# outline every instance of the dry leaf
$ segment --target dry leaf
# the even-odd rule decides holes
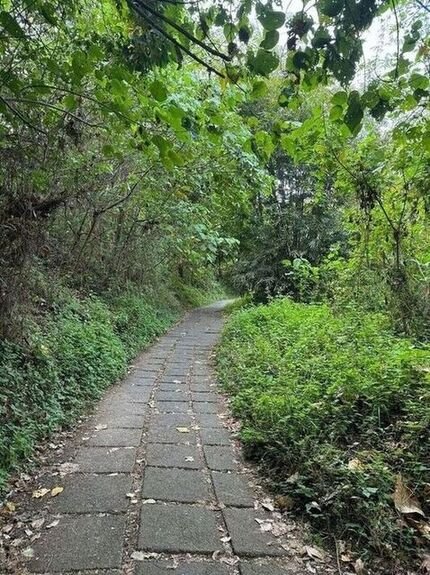
[[[354,569],[357,575],[363,575],[365,574],[365,570],[364,563],[359,557],[355,562],[354,565]]]
[[[398,475],[394,492],[393,497],[395,507],[399,513],[407,515],[410,514],[417,514],[423,517],[425,517],[424,513],[417,499],[413,495],[411,491],[405,484],[401,475]]]
[[[143,552],[141,551],[136,551],[132,553],[131,556],[132,559],[138,561],[144,561],[145,557]]]
[[[311,546],[305,546],[305,550],[308,556],[311,558],[315,560],[324,561],[325,559],[325,555],[324,551],[317,547]]]
[[[190,432],[189,428],[185,427],[177,427],[176,430],[180,433],[188,433]]]
[[[59,520],[58,519],[53,521],[45,527],[47,528],[48,529],[55,527],[59,524]]]
[[[152,504],[156,503],[156,500],[151,498],[150,499],[146,499],[142,501],[142,505],[148,504]]]
[[[8,501],[7,503],[6,501],[6,507],[8,510],[8,511],[12,513],[15,512],[16,508],[15,504],[12,502]]]
[[[261,506],[265,509],[271,512],[275,511],[274,510],[274,506],[271,500],[270,499],[266,499],[261,502]]]
[[[50,492],[50,490],[46,488],[42,488],[37,490],[36,490],[32,493],[32,497],[37,499],[40,498],[44,497],[46,494]]]
[[[188,462],[192,462],[194,461],[194,457],[190,456],[186,456],[188,457],[185,457],[185,461]]]
[[[99,424],[95,426],[95,429],[96,431],[103,430],[107,429],[109,427],[105,424]]]
[[[14,525],[12,524],[7,524],[9,525],[5,525],[2,529],[2,531],[6,534],[10,533],[13,529]]]
[[[40,519],[33,520],[31,523],[31,526],[35,529],[40,529],[43,525],[45,523],[45,519],[44,518],[40,518]]]
[[[30,546],[22,551],[22,555],[27,558],[31,558],[34,557],[34,551]]]
[[[355,458],[353,459],[351,459],[348,463],[348,469],[352,471],[359,471],[363,469],[363,464],[359,459]]]
[[[64,487],[59,486],[55,486],[51,491],[51,496],[54,497],[58,495],[64,491]]]

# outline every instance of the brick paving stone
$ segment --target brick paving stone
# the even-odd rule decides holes
[[[231,445],[230,436],[229,432],[224,428],[216,429],[218,428],[200,428],[199,432],[203,445]]]
[[[214,389],[214,384],[206,383],[190,383],[190,388],[193,393],[209,393],[214,392],[215,388]]]
[[[178,564],[168,560],[164,560],[156,561],[150,560],[138,564],[136,572],[136,575],[220,575],[229,575],[229,571],[226,566],[214,561],[207,561],[181,562]],[[263,575],[263,573],[258,574]]]
[[[117,448],[101,447],[81,447],[78,452],[76,457],[73,463],[78,463],[80,472],[97,473],[107,473],[122,472],[127,473],[131,472],[134,466],[136,453],[135,448],[127,448],[121,447]]]
[[[143,506],[141,514],[141,520],[139,536],[139,548],[150,551],[177,553],[212,553],[221,548],[220,536],[217,528],[215,512],[206,508],[183,504],[175,505],[152,504]]]
[[[186,413],[190,411],[190,406],[188,401],[157,401],[155,405],[156,409],[157,409],[161,412],[166,413]]]
[[[242,508],[226,508],[223,511],[229,533],[232,538],[231,542],[235,553],[240,556],[248,556],[252,557],[285,555],[286,551],[280,546],[276,538],[269,532],[262,531],[256,519],[267,519],[268,516],[255,512],[254,509]]]
[[[130,402],[126,400],[120,399],[116,399],[113,401],[111,401],[101,404],[98,413],[103,414],[108,414],[112,416],[129,415],[145,415],[148,411],[148,404]]]
[[[150,389],[146,387],[138,387],[131,389],[127,389],[119,394],[119,400],[134,403],[146,403],[149,401],[151,393]]]
[[[192,503],[206,501],[210,499],[209,485],[204,475],[201,471],[172,468],[165,468],[147,467],[145,471],[143,487],[143,498],[175,502]]]
[[[215,414],[196,414],[196,420],[199,426],[205,428],[223,428],[223,420]]]
[[[185,377],[170,376],[166,376],[165,373],[160,379],[160,384],[167,383],[179,385],[185,385],[187,382]]]
[[[213,470],[234,470],[237,468],[237,464],[235,460],[235,455],[232,447],[226,446],[215,446],[205,445],[203,449],[204,449],[204,454],[209,468]]]
[[[215,414],[219,412],[219,407],[217,403],[197,402],[193,401],[193,408],[194,412],[198,414],[207,413],[215,413]]]
[[[52,513],[98,513],[125,512],[129,501],[125,495],[131,491],[132,483],[131,474],[124,475],[122,474],[114,476],[104,475],[90,475],[72,474],[62,479],[61,484],[65,490],[54,499],[51,509]]]
[[[179,390],[175,389],[170,391],[158,391],[155,395],[156,400],[161,401],[188,401],[188,395],[185,390]]]
[[[215,393],[198,392],[194,392],[193,391],[192,396],[193,401],[198,402],[218,402],[219,400],[219,396]]]
[[[159,387],[158,388],[158,393],[163,392],[179,392],[177,393],[183,392],[183,391],[188,389],[186,383],[184,382],[182,383],[160,383]]]
[[[150,428],[155,429],[164,429],[168,428],[170,429],[178,427],[189,427],[190,429],[192,423],[190,415],[186,414],[155,414],[152,419],[150,424]]]
[[[142,429],[128,429],[114,428],[112,429],[105,429],[97,431],[90,439],[87,444],[93,446],[108,446],[112,447],[125,446],[132,446],[136,447],[139,446],[142,433]]]
[[[197,469],[202,467],[202,462],[196,446],[192,445],[183,445],[161,444],[150,443],[147,448],[146,459],[147,466],[184,468]]]
[[[153,427],[148,431],[146,438],[150,443],[177,444],[196,444],[197,440],[196,433],[189,427],[186,428],[191,430],[189,433],[185,433],[178,431],[175,427],[171,428]]]
[[[280,564],[279,560],[273,560],[263,560],[244,561],[240,563],[240,567],[241,575],[301,575],[304,573],[303,566],[300,566],[292,561],[288,560],[288,565],[285,560]]]
[[[244,507],[254,507],[254,502],[253,495],[245,476],[235,473],[231,473],[212,471],[212,478],[217,498],[220,502],[227,506]]]
[[[31,572],[46,572],[55,573],[65,571],[121,568],[123,540],[125,528],[125,516],[115,515],[117,516],[69,516],[61,517],[58,525],[54,528],[43,533],[41,538],[32,545],[35,554],[29,565]]]
[[[144,420],[144,415],[139,415],[117,414],[113,418],[112,415],[105,414],[102,416],[98,416],[95,420],[95,425],[105,425],[109,428],[139,429],[143,428]]]

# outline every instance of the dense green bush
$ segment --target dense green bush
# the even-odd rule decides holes
[[[426,504],[430,455],[430,380],[429,376],[430,350],[426,348],[417,349],[410,340],[393,337],[388,330],[386,321],[382,316],[356,313],[336,315],[325,305],[296,304],[285,298],[266,305],[243,310],[233,315],[226,328],[218,358],[220,375],[223,383],[233,396],[234,411],[243,421],[242,436],[249,456],[262,462],[271,475],[278,491],[293,498],[296,509],[302,509],[318,525],[343,538],[349,537],[374,557],[393,557],[393,549],[402,549],[395,554],[398,560],[417,550],[417,531],[400,519],[394,507],[392,498],[397,474],[401,473],[424,508]]]
[[[71,295],[60,308],[32,326],[31,335],[26,343],[20,345],[4,340],[0,341],[0,486],[5,480],[8,472],[16,467],[31,453],[35,443],[63,425],[73,422],[82,410],[125,372],[128,360],[150,341],[165,330],[178,316],[178,304],[173,311],[163,307],[158,308],[148,302],[144,296],[134,293],[128,293],[106,303],[94,297],[79,300]]]

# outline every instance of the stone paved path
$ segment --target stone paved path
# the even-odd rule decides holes
[[[280,539],[261,529],[260,521],[267,518],[262,511],[255,510],[253,493],[225,424],[224,404],[216,389],[210,353],[218,339],[223,321],[221,303],[194,311],[138,358],[133,370],[121,385],[114,387],[100,403],[97,412],[90,420],[72,462],[62,467],[74,471],[55,481],[64,487],[64,492],[51,500],[46,525],[54,522],[54,528],[43,530],[40,538],[33,544],[34,555],[26,565],[31,573],[75,573],[114,575],[126,574],[145,575],[276,575],[296,572]]]

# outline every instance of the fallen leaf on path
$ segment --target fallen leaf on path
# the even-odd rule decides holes
[[[261,502],[261,506],[265,509],[271,512],[275,511],[274,510],[274,506],[271,500],[270,499],[266,499],[262,501]]]
[[[48,529],[50,529],[57,526],[59,524],[59,520],[58,519],[53,521],[45,527]]]
[[[193,462],[194,461],[194,457],[190,456],[186,456],[188,457],[185,457],[185,461],[189,462]]]
[[[417,514],[423,517],[425,517],[424,513],[417,499],[413,495],[411,491],[405,484],[401,475],[398,475],[396,483],[395,490],[393,495],[393,499],[395,507],[399,513],[406,515],[411,514]]]
[[[325,559],[325,554],[323,550],[317,547],[311,546],[305,546],[305,550],[308,556],[311,558],[315,560],[324,561]]]
[[[272,531],[273,527],[273,521],[271,520],[263,520],[256,518],[255,519],[255,520],[260,526],[261,531],[266,532]]]
[[[189,428],[185,427],[177,427],[176,430],[180,433],[190,433],[190,432]]]
[[[64,487],[60,486],[55,486],[51,491],[51,496],[54,497],[58,495],[64,491]]]
[[[70,473],[76,472],[79,468],[79,464],[69,462],[65,462],[65,463],[60,464],[59,469],[60,475],[63,476]]]
[[[142,505],[148,504],[152,504],[156,503],[156,500],[151,498],[150,499],[146,499],[142,501]]]
[[[44,497],[46,494],[50,492],[50,490],[46,488],[42,488],[34,491],[33,490],[32,497],[38,499]]]
[[[132,559],[138,561],[144,561],[145,557],[143,552],[141,551],[136,551],[132,553],[131,556]]]
[[[102,430],[104,430],[108,428],[107,424],[99,424],[95,426],[95,430],[97,431]]]
[[[22,555],[27,558],[31,558],[34,557],[34,551],[30,546],[22,551]]]
[[[43,525],[45,523],[45,519],[44,518],[40,518],[40,519],[33,520],[31,523],[31,525],[33,528],[34,529],[40,529]]]

